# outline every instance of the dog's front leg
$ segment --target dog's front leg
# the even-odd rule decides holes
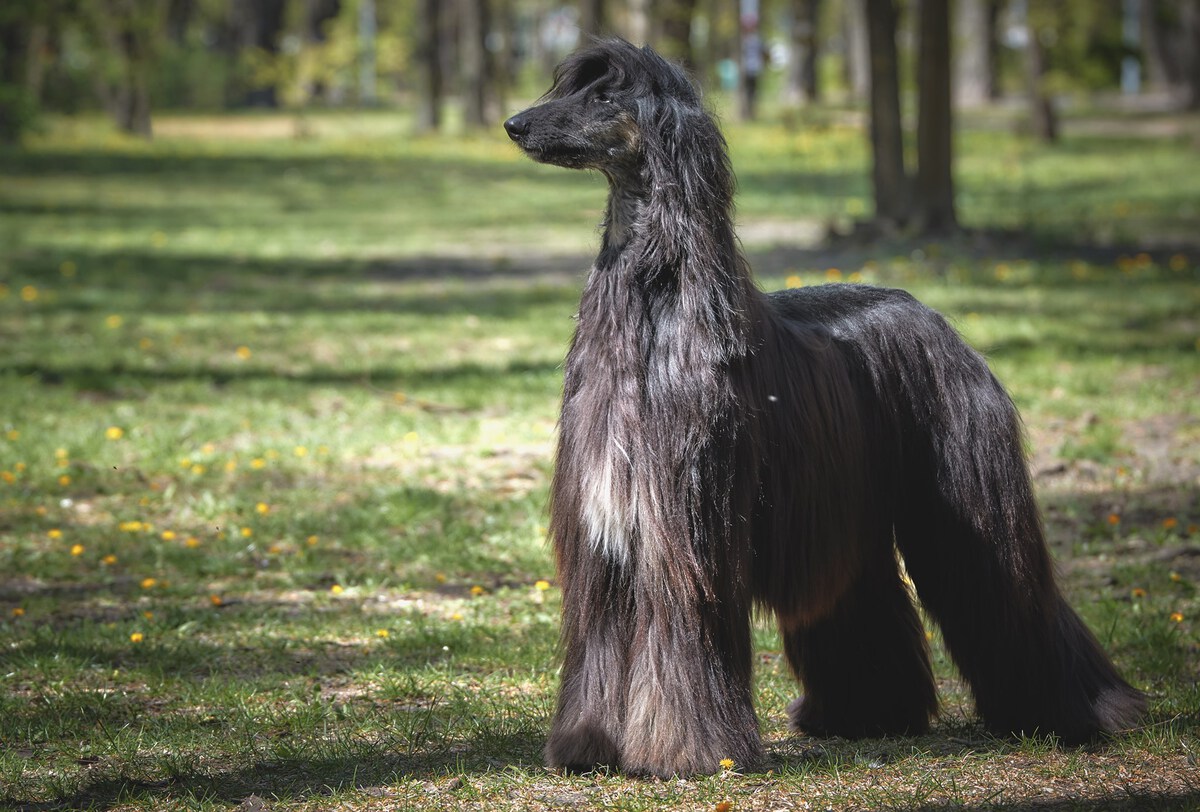
[[[628,773],[665,777],[716,773],[727,759],[743,769],[753,768],[760,760],[761,748],[751,693],[751,647],[748,605],[726,582],[723,594],[715,595],[676,571],[665,580],[643,570],[634,584],[637,623],[629,656],[629,671],[624,740],[621,747],[621,768]]]
[[[584,772],[602,766],[616,767],[619,763],[629,674],[628,663],[633,623],[628,592],[622,588],[621,568],[585,548],[575,547],[560,558],[560,575],[563,585],[563,636],[564,658],[558,704],[545,752],[548,766]]]

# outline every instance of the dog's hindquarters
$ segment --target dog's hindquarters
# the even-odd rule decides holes
[[[889,431],[896,439],[895,538],[923,605],[939,625],[952,658],[970,686],[985,724],[995,733],[1054,733],[1070,743],[1131,727],[1144,710],[1144,698],[1120,677],[1095,639],[1061,595],[1056,583],[1023,453],[1022,432],[1015,407],[982,358],[965,344],[946,320],[901,291],[874,291],[852,294],[843,289],[844,296],[871,297],[871,305],[838,322],[837,336],[870,374],[881,411],[895,421]]]

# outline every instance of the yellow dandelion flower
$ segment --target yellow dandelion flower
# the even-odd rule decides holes
[[[345,589],[339,584],[333,584],[330,588],[330,592],[335,595],[339,595],[343,593]]]
[[[440,584],[443,584],[447,582],[448,578],[444,573],[438,572],[440,573],[436,573],[434,577],[436,582]]]
[[[110,440],[118,440],[122,438],[125,432],[121,427],[115,426],[111,426],[106,429],[105,436]]]
[[[143,529],[143,523],[139,521],[135,520],[133,521],[123,521],[118,526],[121,531],[128,532],[137,532]]]
[[[1180,573],[1172,570],[1169,574],[1169,579],[1174,582],[1178,583],[1183,581],[1183,577]]]
[[[111,314],[105,318],[105,325],[110,329],[119,329],[123,324],[123,317],[118,314]]]
[[[248,538],[253,536],[253,530],[247,527],[243,527],[240,531],[241,537]]]
[[[1178,521],[1175,517],[1170,517],[1163,520],[1162,524],[1165,529],[1174,529],[1178,525]]]
[[[1172,271],[1176,272],[1180,272],[1186,269],[1188,265],[1188,258],[1182,254],[1173,254],[1169,260],[1169,266]]]
[[[64,448],[60,448],[55,449],[54,455],[56,459],[63,459],[69,457],[69,452]]]
[[[732,802],[727,801],[723,801],[716,804],[714,808],[714,812],[729,812],[732,810],[733,806]]]
[[[828,268],[825,273],[825,277],[827,281],[839,281],[842,277],[842,273],[840,269],[834,268]]]
[[[539,580],[535,583],[535,588],[539,591],[545,591],[549,589],[551,585],[548,580],[543,579]]]
[[[277,460],[280,456],[280,452],[274,449],[270,449],[265,453],[265,457],[269,460]]]
[[[267,554],[277,555],[281,553],[283,549],[281,545],[277,544],[271,544],[267,549]]]
[[[51,539],[57,540],[62,538],[64,533],[59,529],[55,528],[48,531],[47,535]]]
[[[256,512],[262,515],[265,515],[269,513],[271,509],[267,503],[262,502],[258,502],[255,507]]]
[[[189,536],[185,541],[185,546],[189,548],[194,549],[202,545],[199,539],[194,536]]]
[[[456,612],[451,615],[451,620],[456,621],[463,621],[463,615]]]
[[[190,457],[184,457],[179,460],[180,467],[185,468],[189,468],[194,464]]]
[[[227,461],[224,465],[224,470],[228,473],[232,473],[236,471],[238,467],[238,462],[235,458]]]
[[[117,563],[118,559],[116,555],[110,554],[105,556],[100,560],[102,565],[110,566]]]
[[[256,470],[259,470],[265,467],[266,461],[262,458],[254,458],[251,462],[251,467]]]
[[[735,763],[732,759],[728,758],[723,758],[719,763],[720,767],[725,770],[732,770],[735,765]]]
[[[26,469],[27,465],[23,462],[17,462],[14,466],[14,470],[18,473],[23,473]]]
[[[1176,623],[1182,623],[1184,617],[1181,612],[1173,612],[1170,616],[1170,620]]]
[[[397,392],[393,393],[393,399],[396,404],[401,405],[407,402],[408,398],[407,394],[403,392]]]
[[[221,606],[223,604],[223,600],[220,595],[213,594],[209,596],[209,600],[212,606],[217,607]]]
[[[377,637],[384,638],[388,638],[390,633],[388,629],[378,629],[375,633]]]
[[[161,533],[162,540],[167,541],[172,541],[176,539],[177,535],[174,531],[166,530]]]
[[[1119,514],[1115,513],[1110,513],[1107,518],[1108,524],[1115,526],[1121,523],[1121,518]]]
[[[156,586],[158,582],[156,578],[150,577],[145,577],[140,583],[141,588],[146,589],[150,589]]]
[[[39,297],[39,291],[34,285],[24,285],[20,292],[21,299],[26,302],[35,302]]]
[[[153,348],[154,344],[153,340],[147,337],[142,337],[138,343],[139,348],[143,351],[147,351]]]
[[[205,474],[207,471],[207,467],[201,464],[196,464],[191,469],[192,473],[197,476]]]
[[[6,438],[10,441],[15,441],[19,439],[21,435],[20,431],[15,429],[11,429],[6,432]]]
[[[1147,591],[1143,588],[1138,587],[1131,590],[1131,597],[1137,599],[1143,598],[1147,596]]]
[[[785,284],[786,288],[798,288],[804,285],[802,277],[798,274],[791,274],[786,277]]]
[[[242,360],[248,360],[252,355],[252,351],[246,346],[239,346],[235,351],[236,356]]]
[[[404,435],[403,439],[405,443],[413,444],[419,442],[419,436],[417,432],[413,431],[409,431]]]
[[[0,471],[0,480],[2,480],[8,484],[13,484],[16,480],[16,476],[12,472],[8,471]]]
[[[479,585],[473,585],[470,590],[470,593],[474,596],[479,596],[485,594],[486,591],[485,588]]]
[[[143,612],[143,617],[148,620],[153,620],[155,614],[151,611],[148,610]]]
[[[294,455],[299,458],[302,458],[307,456],[309,452],[307,447],[302,445],[297,445],[293,450]]]
[[[74,544],[70,550],[70,555],[77,557],[83,554],[85,550],[84,546],[81,544]]]
[[[135,632],[130,635],[130,641],[135,644],[143,642],[144,638],[144,634],[140,632]]]
[[[25,609],[21,607],[14,607],[11,611],[11,615],[14,617],[21,617],[25,615]]]
[[[315,535],[309,535],[306,540],[307,545],[311,547],[317,545],[319,541],[319,537]]]
[[[61,475],[57,480],[59,485],[63,487],[69,486],[72,481],[71,477],[68,475]]]

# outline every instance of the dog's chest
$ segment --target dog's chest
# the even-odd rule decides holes
[[[650,433],[644,408],[646,384],[644,367],[615,336],[594,336],[580,334],[568,360],[568,397],[563,406],[564,451],[569,451],[570,459],[558,459],[558,476],[566,475],[576,480],[581,524],[589,544],[596,552],[617,563],[627,563],[640,530],[651,519],[644,489],[639,482],[639,473],[651,462]]]

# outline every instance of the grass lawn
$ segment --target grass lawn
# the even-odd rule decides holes
[[[740,181],[742,232],[764,288],[846,279],[903,286],[948,315],[988,357],[1022,409],[1045,519],[1068,593],[1129,679],[1152,697],[1146,728],[1099,747],[1060,750],[1047,740],[999,741],[985,735],[935,638],[943,717],[928,737],[850,742],[788,736],[783,707],[797,692],[769,623],[758,628],[756,687],[771,771],[668,782],[549,774],[540,759],[556,688],[557,587],[543,532],[562,360],[604,197],[601,179],[525,162],[501,135],[414,140],[387,114],[315,117],[297,139],[287,118],[164,118],[152,144],[118,139],[92,120],[59,121],[24,150],[0,153],[0,809],[39,809],[912,809],[1196,809],[1200,798],[1200,198],[1195,136],[1076,135],[1050,150],[996,130],[968,129],[960,136],[960,200],[965,223],[991,233],[943,244],[816,248],[799,239],[870,208],[862,133],[845,125],[731,127],[729,134]]]

